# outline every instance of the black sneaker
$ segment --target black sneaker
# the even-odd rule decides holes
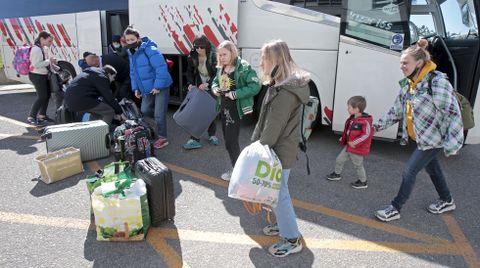
[[[27,120],[28,123],[32,125],[37,125],[37,120],[31,117],[28,117]]]
[[[428,211],[434,214],[440,214],[449,211],[455,210],[456,208],[456,206],[452,198],[449,202],[439,199],[434,203],[428,206],[430,207],[426,208],[428,209]]]
[[[351,183],[351,186],[356,189],[364,189],[368,187],[367,181],[363,182],[359,180],[356,181]]]
[[[341,175],[334,172],[333,172],[329,174],[328,174],[326,178],[331,181],[337,181],[341,179]]]

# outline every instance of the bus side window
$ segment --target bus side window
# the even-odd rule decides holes
[[[345,12],[342,17],[341,34],[384,47],[390,49],[401,50],[409,45],[410,33],[407,20],[407,10],[405,1],[401,0],[384,1],[382,0],[348,0],[344,2],[346,7]]]
[[[467,39],[478,38],[478,28],[477,24],[476,17],[473,0],[465,0],[461,1],[453,0],[447,0],[440,4],[440,6],[445,24],[446,32],[446,39]]]

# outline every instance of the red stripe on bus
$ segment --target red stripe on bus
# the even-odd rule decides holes
[[[63,25],[57,24],[57,27],[65,42],[68,47],[71,47],[71,43],[68,37],[68,36],[64,30],[65,29],[61,26]]]
[[[19,27],[17,20],[15,18],[11,18],[9,19],[13,29],[17,37],[21,42],[23,41],[23,37],[20,30],[20,25]]]

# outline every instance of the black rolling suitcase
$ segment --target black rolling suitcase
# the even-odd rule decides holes
[[[173,220],[175,214],[173,182],[171,171],[157,159],[153,157],[149,157],[138,161],[135,166],[137,177],[143,179],[146,184],[148,201],[149,205],[151,220],[151,224],[153,227],[157,227],[161,225],[161,223],[167,220]]]

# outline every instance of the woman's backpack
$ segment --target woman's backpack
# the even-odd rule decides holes
[[[461,111],[461,115],[464,128],[464,130],[468,130],[473,128],[475,126],[474,119],[473,109],[468,99],[457,91],[455,89],[455,95]],[[433,96],[432,87],[432,81],[435,76],[435,72],[432,72],[429,78],[428,83],[428,87],[427,91],[430,96]]]
[[[32,47],[33,46],[21,46],[23,47],[18,47],[15,53],[15,55],[12,62],[13,66],[17,73],[17,76],[20,77],[20,75],[28,75],[31,70],[32,72],[33,68],[33,67],[30,60],[30,54]]]

